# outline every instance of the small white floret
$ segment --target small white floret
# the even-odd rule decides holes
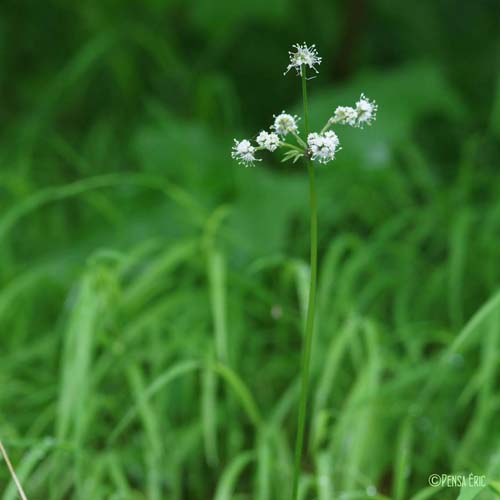
[[[266,131],[261,131],[257,137],[256,140],[259,146],[272,152],[276,150],[280,144],[280,140],[277,134],[273,132],[270,133]]]
[[[337,151],[339,148],[339,140],[337,135],[332,131],[328,131],[323,134],[313,133],[309,133],[307,141],[312,160],[315,160],[321,163],[327,163],[333,160]]]
[[[355,126],[357,118],[358,118],[358,114],[354,108],[345,106],[339,106],[335,111],[334,115],[331,121],[334,123]]]
[[[295,68],[298,75],[302,75],[302,70],[304,66],[306,66],[318,73],[316,66],[317,65],[321,64],[322,58],[319,56],[314,44],[309,47],[305,43],[292,45],[295,51],[289,51],[290,61],[284,74],[288,73],[291,69]]]
[[[251,145],[250,141],[245,139],[240,141],[234,139],[235,145],[233,146],[231,156],[238,161],[238,162],[246,167],[250,166],[254,166],[254,161],[260,161],[255,156],[255,147]]]
[[[273,117],[275,118],[274,123],[271,127],[277,135],[284,137],[289,133],[293,133],[297,132],[298,128],[297,121],[298,123],[299,118],[286,113],[283,111],[282,113]]]
[[[357,103],[355,108],[357,115],[356,122],[355,126],[360,127],[364,125],[370,125],[375,120],[378,107],[375,102],[370,100],[362,93]]]

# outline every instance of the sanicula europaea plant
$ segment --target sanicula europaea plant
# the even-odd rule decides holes
[[[342,106],[337,107],[320,132],[310,132],[307,87],[309,69],[318,74],[318,67],[323,59],[318,55],[315,45],[309,46],[304,43],[294,45],[293,50],[289,52],[290,61],[284,74],[294,69],[301,78],[302,90],[304,135],[305,139],[300,136],[299,127],[299,117],[284,112],[274,116],[274,122],[270,127],[270,131],[263,130],[256,136],[256,146],[249,139],[235,140],[231,156],[246,167],[253,166],[259,160],[255,154],[263,149],[272,152],[278,149],[285,150],[282,161],[292,160],[294,164],[302,158],[307,169],[309,178],[310,214],[310,278],[305,331],[301,359],[301,383],[295,449],[294,473],[292,491],[292,499],[297,500],[303,450],[308,398],[310,369],[315,314],[318,252],[318,225],[315,168],[316,164],[326,164],[334,160],[337,152],[341,149],[338,135],[330,129],[336,125],[345,125],[361,128],[365,125],[369,125],[376,119],[377,105],[362,93],[354,107]],[[296,142],[287,142],[290,135]]]

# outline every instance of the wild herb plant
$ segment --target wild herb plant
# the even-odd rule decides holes
[[[303,137],[301,137],[298,124],[300,117],[283,112],[275,116],[269,131],[263,130],[256,136],[256,147],[247,139],[235,140],[232,153],[232,157],[245,167],[254,166],[259,159],[254,154],[262,150],[273,152],[279,149],[285,150],[282,162],[303,160],[309,176],[310,218],[310,274],[305,333],[302,349],[300,398],[298,411],[292,496],[293,500],[298,499],[298,488],[304,444],[304,436],[307,414],[311,355],[313,342],[316,299],[318,248],[318,222],[315,171],[316,165],[329,163],[334,160],[337,153],[341,148],[339,137],[331,128],[336,125],[346,125],[359,128],[372,123],[376,119],[377,105],[362,93],[354,107],[338,106],[319,132],[310,132],[307,85],[308,79],[308,70],[318,73],[317,67],[323,62],[314,45],[309,46],[305,43],[293,45],[293,50],[289,52],[290,61],[284,74],[296,69],[296,74],[301,77],[303,109]],[[286,142],[290,136],[296,142]]]

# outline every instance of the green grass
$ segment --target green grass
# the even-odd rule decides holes
[[[2,376],[2,434],[27,491],[35,498],[218,498],[288,498],[293,465],[293,441],[298,393],[298,351],[303,321],[300,304],[303,265],[298,257],[280,256],[259,264],[266,255],[242,260],[242,245],[234,207],[220,207],[201,224],[183,207],[182,224],[191,226],[184,237],[166,238],[154,233],[148,240],[89,251],[86,265],[73,247],[74,258],[47,257],[9,279],[0,296],[2,329],[12,333],[4,338]],[[484,288],[495,261],[488,260],[491,234],[500,231],[500,221],[494,209],[483,212],[484,198],[453,209],[452,183],[437,200],[397,210],[366,234],[338,229],[332,239],[322,231],[317,336],[314,348],[308,448],[301,481],[301,498],[329,499],[344,491],[365,499],[368,486],[375,485],[384,498],[408,499],[426,487],[428,474],[466,471],[498,473],[496,427],[500,304],[499,295]],[[54,217],[71,196],[83,203],[89,194],[108,190],[107,198],[113,200],[113,190],[133,179],[119,175],[37,193],[2,215],[3,234],[14,233],[45,204],[51,204]],[[245,183],[254,182],[252,176],[274,179],[279,174],[245,170]],[[356,186],[369,193],[385,171]],[[185,192],[169,203],[196,206]],[[269,312],[278,303],[283,315],[274,320]],[[348,210],[347,200],[336,199],[336,210]],[[446,225],[446,205],[458,212]],[[320,177],[341,175],[324,169]],[[14,490],[10,486],[3,498],[13,498]],[[470,295],[470,282],[480,290]],[[484,182],[483,189],[495,189],[493,184]],[[173,186],[166,194],[182,193]],[[463,316],[467,322],[452,327]],[[441,499],[447,493],[432,490]],[[464,237],[473,228],[474,238]]]
[[[150,1],[140,14],[133,2],[57,7],[63,23],[48,10],[36,8],[7,51],[0,36],[0,81],[5,87],[0,145],[0,436],[29,499],[290,500],[300,388],[300,355],[307,309],[309,231],[307,173],[303,167],[263,161],[254,169],[239,168],[228,158],[233,136],[245,135],[283,109],[300,111],[295,87],[268,88],[282,74],[288,39],[276,45],[287,25],[294,42],[304,39],[332,50],[339,43],[337,29],[328,22],[342,7],[325,2],[306,19],[279,3],[245,2],[242,10],[213,14],[206,1],[199,10],[170,7],[169,30],[164,30],[161,2]],[[445,20],[418,52],[402,32],[394,31],[393,15],[409,24],[404,8],[394,11],[381,4],[373,8],[376,22],[362,41],[359,65],[339,84],[335,67],[327,66],[310,99],[312,127],[322,124],[337,104],[354,101],[360,88],[380,105],[377,124],[359,134],[339,130],[343,148],[333,166],[317,168],[319,246],[317,309],[304,454],[298,496],[303,500],[388,498],[392,500],[457,499],[459,488],[431,488],[429,474],[484,473],[493,483],[476,498],[496,499],[500,474],[500,363],[500,194],[499,147],[500,86],[489,77],[492,59],[472,58],[466,71],[437,47],[455,28]],[[0,500],[18,499],[6,465],[0,460]],[[481,53],[491,54],[487,23],[465,15],[483,35]],[[31,46],[38,43],[42,56],[35,66],[19,64]],[[17,5],[5,5],[0,30],[17,19]],[[418,26],[428,26],[425,8],[413,6]],[[405,58],[392,63],[394,56],[387,46],[400,48]],[[462,490],[460,499],[475,498],[475,491]],[[250,37],[255,25],[262,28],[261,38]],[[258,59],[263,68],[254,75],[251,69]],[[61,30],[56,45],[52,28]]]

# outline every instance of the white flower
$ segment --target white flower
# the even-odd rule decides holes
[[[332,131],[328,131],[323,134],[311,133],[308,136],[307,141],[310,151],[312,159],[320,162],[321,163],[326,163],[334,159],[337,149],[338,151],[339,141],[338,136]]]
[[[265,149],[269,150],[271,152],[275,151],[278,147],[280,143],[280,140],[277,134],[272,132],[270,134],[266,131],[261,131],[257,137],[256,140],[259,145]]]
[[[333,124],[342,124],[360,128],[364,125],[370,125],[375,119],[378,107],[374,101],[368,100],[362,92],[355,108],[344,106],[337,107],[332,117],[328,120],[326,128],[327,128]]]
[[[334,115],[331,120],[332,123],[345,124],[352,126],[354,126],[358,117],[358,113],[354,108],[345,106],[340,106],[336,108]]]
[[[378,107],[376,103],[367,99],[362,92],[356,105],[356,109],[357,117],[355,126],[362,127],[364,124],[369,125],[375,120]]]
[[[254,156],[255,151],[255,147],[251,145],[250,141],[245,139],[241,141],[234,139],[235,144],[232,151],[231,156],[235,159],[241,164],[245,166],[245,167],[252,166],[255,161],[260,161]]]
[[[290,59],[290,63],[287,67],[285,74],[293,68],[295,68],[298,75],[302,75],[302,70],[303,66],[306,66],[318,73],[318,72],[315,66],[321,64],[322,58],[318,56],[318,53],[316,49],[314,44],[309,47],[304,43],[302,45],[298,44],[293,45],[295,52],[289,51]]]
[[[273,117],[275,118],[274,123],[271,127],[277,134],[281,136],[285,136],[291,132],[297,132],[298,129],[297,122],[299,118],[286,113],[283,111],[282,113]]]

